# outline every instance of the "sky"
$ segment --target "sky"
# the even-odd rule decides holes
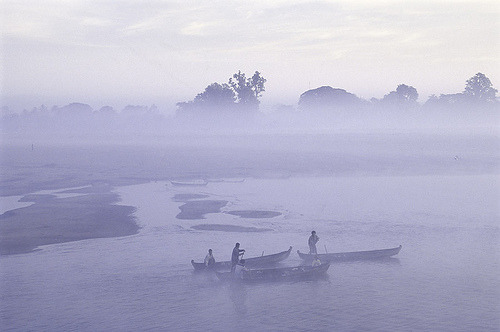
[[[0,0],[1,24],[0,65],[1,105],[14,109],[46,105],[63,105],[73,102],[87,103],[96,108],[108,105],[118,108],[128,105],[156,105],[165,110],[175,108],[175,102],[191,100],[213,82],[223,83],[240,70],[250,76],[257,70],[268,80],[261,105],[296,105],[302,92],[325,85],[344,89],[362,98],[381,98],[402,83],[417,88],[420,102],[425,102],[431,94],[456,93],[464,90],[466,80],[479,72],[484,73],[498,90],[500,83],[499,53],[500,29],[500,1],[394,1],[325,0],[307,1],[286,0],[222,1],[201,0],[159,1],[16,1]]]

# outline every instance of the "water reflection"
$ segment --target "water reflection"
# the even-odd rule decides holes
[[[334,264],[336,266],[345,265],[386,265],[397,266],[401,266],[401,263],[399,258],[391,257],[384,257],[382,258],[366,260],[349,261],[332,263],[332,268]]]
[[[247,290],[245,285],[241,283],[234,282],[230,282],[228,287],[229,291],[229,295],[234,307],[236,314],[241,315],[245,315],[247,312],[246,300],[247,298]]]

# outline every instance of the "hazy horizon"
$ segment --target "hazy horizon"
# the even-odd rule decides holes
[[[156,105],[167,113],[175,109],[175,103],[190,100],[213,82],[224,82],[238,69],[249,74],[258,69],[267,79],[266,90],[261,99],[263,108],[278,104],[295,105],[302,92],[325,85],[344,89],[364,99],[381,98],[400,84],[414,86],[419,92],[419,102],[425,102],[429,96],[461,92],[466,79],[478,72],[486,74],[497,87],[500,81],[498,32],[500,5],[495,1],[441,1],[433,2],[411,1],[275,1],[237,2],[230,5],[223,1],[212,1],[198,4],[182,1],[157,1],[149,6],[134,2],[117,3],[98,1],[47,2],[27,1],[20,2],[4,0],[0,2],[2,8],[1,57],[1,104],[17,110],[30,109],[42,104],[63,106],[73,102],[87,103],[96,108],[108,105],[119,108],[129,105]]]

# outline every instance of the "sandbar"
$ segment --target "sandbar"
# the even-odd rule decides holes
[[[272,211],[250,210],[240,210],[236,211],[228,211],[225,213],[238,216],[244,218],[273,218],[281,215],[281,213],[280,212]]]
[[[204,219],[204,215],[208,213],[217,213],[221,212],[221,208],[225,206],[229,202],[225,200],[200,200],[198,201],[189,201],[179,207],[181,211],[175,218],[182,219]]]
[[[173,201],[180,202],[185,202],[193,200],[198,199],[208,198],[209,196],[210,195],[200,194],[176,194],[172,199]]]
[[[130,206],[115,205],[119,200],[119,194],[108,192],[102,192],[102,188],[96,193],[66,198],[58,198],[52,195],[39,195],[33,194],[24,196],[21,200],[35,203],[30,206],[8,211],[0,216],[0,255],[27,253],[35,250],[37,246],[96,238],[118,237],[135,234],[140,230],[133,215],[135,208]]]
[[[247,227],[234,225],[212,224],[200,224],[202,225],[197,225],[190,227],[197,230],[199,230],[220,231],[227,232],[264,232],[273,231],[273,229],[265,228]]]

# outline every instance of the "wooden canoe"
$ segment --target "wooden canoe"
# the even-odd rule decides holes
[[[370,260],[384,258],[393,256],[398,254],[403,246],[399,246],[394,248],[375,250],[367,251],[345,252],[318,254],[317,255],[321,262],[343,261],[366,260]],[[298,249],[297,252],[300,258],[306,261],[312,261],[317,254],[309,254],[301,253]]]
[[[281,252],[273,254],[249,258],[244,258],[245,262],[245,266],[249,267],[262,267],[271,265],[279,262],[289,257],[292,247],[290,246],[288,250]],[[216,271],[231,270],[231,261],[221,261],[207,267],[206,267],[204,263],[198,263],[191,259],[191,263],[196,271],[202,271],[211,270]]]
[[[208,183],[208,181],[204,180],[183,181],[175,181],[171,180],[170,183],[175,186],[206,186]]]
[[[220,281],[231,281],[254,282],[279,281],[291,281],[308,280],[325,275],[330,265],[328,262],[314,267],[307,265],[288,267],[275,268],[257,269],[250,269],[241,271],[240,274],[233,274],[230,272],[215,272]]]

